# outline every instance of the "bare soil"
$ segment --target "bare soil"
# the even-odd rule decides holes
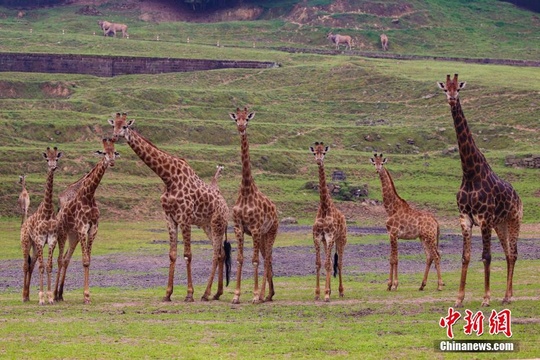
[[[165,252],[161,255],[151,255],[140,253],[123,254],[119,253],[92,257],[90,276],[91,287],[145,288],[166,287],[169,262],[166,234],[159,234],[160,240],[148,238],[148,242],[162,247]],[[344,271],[346,276],[363,276],[371,274],[384,274],[388,272],[389,243],[385,241],[376,244],[356,245],[346,245],[344,260]],[[280,246],[276,244],[273,251],[273,267],[275,282],[283,277],[315,275],[315,258],[313,245],[311,241],[304,246]],[[425,255],[419,240],[407,241],[400,240],[399,245],[399,274],[418,274],[418,284],[420,284],[425,265]],[[444,279],[445,272],[459,269],[462,249],[462,239],[460,234],[443,233],[440,240],[441,264]],[[22,272],[22,260],[0,260],[0,292],[21,292]],[[195,253],[193,259],[193,275],[195,284],[206,284],[210,269],[211,250],[206,248]],[[540,259],[540,243],[538,238],[521,238],[518,245],[519,259],[536,260]],[[69,266],[65,287],[66,294],[83,286],[83,273],[80,260],[73,260]],[[176,296],[185,295],[186,275],[185,264],[182,257],[182,245],[179,244],[179,253],[175,275]],[[252,254],[251,241],[247,236],[244,257],[243,279],[251,278],[253,270],[251,263]],[[494,237],[492,243],[492,264],[506,268],[503,251],[498,240]],[[386,228],[350,226],[348,230],[350,235],[385,234]],[[279,227],[281,234],[292,233],[300,233],[311,234],[311,226],[288,225]],[[472,261],[481,261],[482,244],[480,236],[474,236],[472,244]],[[432,265],[427,289],[435,288],[436,273]],[[33,275],[31,293],[35,294],[38,283],[38,272],[36,267]],[[233,260],[233,271],[230,284],[234,284],[236,264]],[[233,241],[233,259],[236,259],[236,245]],[[210,245],[209,241],[200,241],[199,244]],[[100,246],[99,242],[94,246]]]

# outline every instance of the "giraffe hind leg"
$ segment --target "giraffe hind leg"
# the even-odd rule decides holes
[[[504,250],[507,263],[507,288],[502,303],[505,304],[509,304],[513,295],[513,276],[515,264],[517,260],[517,244],[520,227],[519,219],[511,222],[501,224],[495,227],[495,230]]]

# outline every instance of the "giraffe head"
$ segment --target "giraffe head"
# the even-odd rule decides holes
[[[24,175],[20,175],[19,178],[19,184],[23,185],[23,186],[25,185],[25,181],[26,175],[22,174]]]
[[[449,73],[447,76],[446,83],[441,82],[437,82],[437,84],[445,93],[447,97],[448,103],[452,106],[456,104],[459,95],[459,91],[465,87],[466,82],[458,82],[458,74],[454,74],[454,78],[451,80]]]
[[[378,173],[380,173],[382,171],[383,167],[383,165],[387,163],[387,159],[385,158],[383,158],[383,154],[381,153],[380,155],[374,154],[374,158],[370,158],[370,162],[374,165],[377,172]]]
[[[323,142],[316,142],[314,143],[315,147],[310,147],[310,150],[315,157],[315,160],[318,165],[322,165],[326,154],[329,150],[329,146],[325,146]]]
[[[109,124],[113,126],[113,137],[115,141],[120,137],[126,137],[126,134],[129,127],[130,129],[136,120],[127,120],[127,113],[116,113],[115,119],[108,119]]]
[[[255,112],[248,112],[248,111],[247,107],[244,107],[243,111],[239,108],[236,109],[236,113],[230,113],[229,116],[236,122],[237,128],[241,135],[243,135],[246,133],[248,122],[255,116]]]
[[[62,157],[63,153],[58,151],[57,146],[52,149],[48,146],[46,152],[43,153],[43,157],[47,160],[49,170],[53,171],[57,169],[57,164],[58,160]]]
[[[94,153],[99,156],[103,156],[108,164],[108,166],[113,167],[115,163],[115,159],[120,156],[118,152],[115,151],[115,149],[114,145],[116,140],[109,138],[104,138],[102,140],[104,151],[99,150]]]

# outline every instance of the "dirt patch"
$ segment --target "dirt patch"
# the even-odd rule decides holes
[[[46,97],[67,98],[73,93],[72,88],[75,85],[69,83],[61,82],[48,82],[41,85],[41,89]]]

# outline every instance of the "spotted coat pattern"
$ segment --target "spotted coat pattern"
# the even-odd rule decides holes
[[[345,217],[341,211],[335,206],[332,200],[327,187],[324,166],[324,158],[330,147],[321,142],[316,142],[314,147],[310,147],[310,150],[315,157],[319,172],[319,187],[320,201],[318,210],[313,227],[313,237],[316,253],[316,279],[315,300],[320,300],[320,285],[319,281],[321,264],[320,249],[322,243],[325,253],[325,269],[326,273],[325,298],[326,303],[330,300],[331,288],[331,276],[332,260],[331,253],[335,243],[336,247],[337,261],[337,268],[339,276],[339,296],[344,297],[344,289],[342,279],[342,273],[344,250],[347,240],[347,230]]]
[[[213,299],[219,299],[223,292],[223,273],[225,256],[224,245],[224,239],[227,228],[228,214],[227,204],[217,187],[213,187],[199,178],[194,171],[184,159],[173,156],[159,149],[153,144],[132,128],[135,120],[127,120],[127,114],[116,113],[116,119],[110,119],[109,123],[114,126],[114,137],[124,137],[128,144],[141,160],[161,178],[166,186],[160,200],[165,213],[169,234],[170,246],[169,255],[170,261],[168,283],[164,301],[171,301],[173,289],[175,266],[177,257],[178,227],[181,231],[184,244],[184,255],[187,271],[187,295],[184,301],[193,302],[193,284],[191,266],[192,257],[191,246],[191,226],[196,225],[203,229],[213,245],[213,256],[210,276],[202,300],[209,300],[212,284],[216,271],[218,272],[218,289]]]
[[[513,294],[512,282],[515,264],[517,257],[517,244],[523,212],[523,205],[517,193],[509,183],[499,178],[491,168],[485,157],[476,145],[461,106],[459,96],[459,91],[464,88],[466,83],[457,81],[459,75],[455,74],[452,80],[448,74],[445,83],[437,82],[438,86],[445,92],[454,122],[463,173],[461,186],[457,194],[457,201],[463,238],[462,270],[458,294],[455,306],[459,307],[463,306],[465,291],[466,276],[471,254],[471,238],[473,225],[480,226],[483,244],[482,260],[484,264],[484,275],[485,293],[482,306],[489,306],[490,300],[490,283],[491,243],[492,229],[495,229],[505,253],[507,264],[507,285],[503,304],[509,303]]]
[[[48,245],[48,260],[46,265],[47,275],[47,297],[50,304],[54,303],[53,294],[51,290],[51,283],[53,256],[54,250],[57,243],[56,224],[55,212],[52,200],[54,174],[58,164],[58,160],[63,156],[55,146],[52,150],[49,146],[43,156],[47,160],[48,170],[44,198],[33,215],[24,221],[21,227],[21,246],[23,254],[23,270],[24,276],[22,297],[24,301],[29,301],[30,283],[33,270],[37,261],[39,264],[40,282],[39,299],[39,305],[45,304],[45,295],[43,289],[45,267],[43,260],[44,245]],[[29,254],[32,248],[32,256]]]
[[[423,279],[419,290],[423,290],[426,285],[430,267],[434,261],[438,279],[438,290],[442,290],[443,283],[441,274],[440,263],[440,254],[438,247],[440,232],[438,221],[431,213],[413,208],[403,199],[398,195],[390,174],[387,169],[383,166],[388,160],[381,155],[377,156],[375,153],[374,158],[370,159],[380,177],[382,188],[384,206],[388,216],[386,225],[390,238],[391,251],[390,258],[390,274],[388,282],[388,290],[397,290],[398,284],[398,239],[410,240],[419,238],[425,251],[426,259],[426,266]]]
[[[238,251],[237,260],[238,264],[237,277],[237,283],[233,303],[239,303],[241,291],[241,280],[243,260],[244,233],[250,235],[253,240],[253,256],[252,261],[254,268],[254,281],[253,304],[265,301],[271,301],[275,293],[273,284],[272,261],[272,250],[278,229],[277,209],[274,203],[258,189],[252,177],[247,134],[247,124],[254,116],[255,112],[248,112],[247,108],[241,109],[237,108],[236,113],[229,113],[230,117],[236,124],[241,140],[242,179],[238,198],[233,208],[233,217],[235,234],[238,242]],[[260,291],[258,283],[259,250],[264,260],[264,270]],[[264,298],[266,282],[268,280],[269,288],[268,295]]]

